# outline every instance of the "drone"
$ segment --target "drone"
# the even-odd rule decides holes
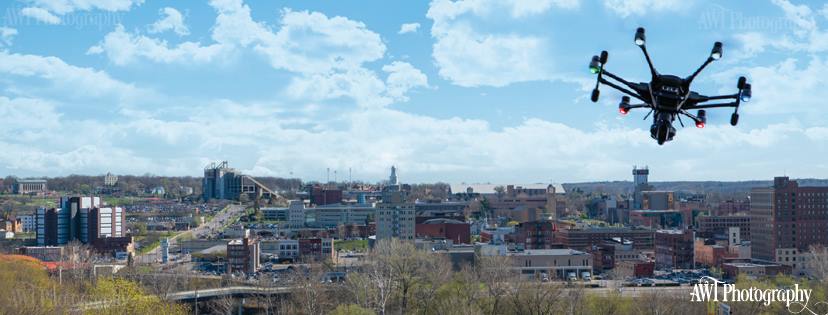
[[[683,78],[673,75],[660,74],[654,67],[645,45],[645,29],[640,27],[635,32],[634,43],[641,48],[652,76],[650,83],[636,83],[630,82],[604,69],[608,59],[608,52],[603,50],[599,56],[593,56],[589,66],[590,72],[597,75],[597,80],[591,95],[591,101],[597,102],[600,94],[599,85],[603,84],[624,93],[618,107],[621,114],[626,115],[630,110],[640,108],[651,109],[644,119],[645,121],[652,113],[653,123],[650,128],[651,137],[661,145],[673,139],[676,133],[673,123],[677,118],[683,128],[684,126],[680,116],[686,116],[695,122],[696,127],[703,128],[707,122],[706,109],[732,107],[734,111],[731,116],[730,125],[737,126],[739,119],[738,110],[741,102],[749,102],[751,95],[751,85],[744,76],[739,77],[737,85],[738,92],[734,94],[713,96],[702,95],[690,89],[691,84],[696,77],[706,66],[722,57],[722,42],[715,42],[710,54],[706,61],[694,72],[690,76]],[[631,104],[631,97],[644,103],[638,104]],[[689,111],[695,109],[699,111],[694,115]],[[718,103],[707,103],[712,101],[721,101]],[[618,83],[608,80],[607,78],[617,81]]]

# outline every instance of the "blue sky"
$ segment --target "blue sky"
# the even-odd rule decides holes
[[[1,2],[0,21],[0,174],[31,176],[116,173],[121,174],[198,175],[209,161],[228,160],[234,166],[255,175],[290,176],[322,181],[328,167],[344,179],[351,168],[354,179],[372,181],[385,178],[391,165],[397,165],[403,182],[563,182],[629,179],[632,165],[650,165],[653,180],[721,180],[766,179],[783,174],[795,177],[828,177],[828,102],[828,57],[828,5],[814,1],[545,0],[453,1],[281,1],[21,0]],[[673,142],[660,146],[650,139],[642,112],[619,118],[616,108],[620,95],[604,87],[600,103],[588,101],[590,85],[594,82],[586,67],[592,55],[609,50],[608,70],[640,82],[648,78],[645,61],[631,39],[638,25],[648,28],[648,47],[660,72],[686,76],[706,58],[714,41],[725,43],[724,57],[696,78],[694,89],[704,94],[733,93],[738,76],[746,75],[753,84],[754,100],[742,106],[739,127],[729,126],[729,110],[710,111],[706,129],[682,128]]]

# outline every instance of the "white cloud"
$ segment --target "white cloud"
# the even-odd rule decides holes
[[[650,13],[652,13],[671,11],[675,12],[685,10],[694,3],[693,1],[681,0],[604,0],[604,6],[611,11],[622,17],[626,17],[635,15],[640,16]]]
[[[90,106],[94,103],[112,108],[118,105],[127,105],[139,100],[146,103],[156,96],[152,91],[138,88],[133,85],[114,79],[105,72],[89,68],[73,66],[56,57],[47,57],[35,55],[15,54],[0,50],[0,73],[7,77],[16,76],[40,79],[44,81],[29,84],[27,80],[11,81],[10,91],[19,91],[24,95],[46,95],[63,99],[84,100],[81,104],[72,105],[77,107]]]
[[[399,34],[413,33],[417,31],[419,29],[420,25],[419,23],[405,23],[403,24],[402,24],[398,33]]]
[[[828,62],[823,58],[814,56],[807,62],[791,58],[782,61],[776,64],[766,66],[736,67],[714,74],[713,78],[722,88],[720,92],[725,93],[734,93],[738,76],[743,75],[747,77],[752,85],[753,93],[753,99],[748,103],[744,103],[740,110],[755,113],[769,114],[790,113],[824,113],[828,108],[824,101],[828,96],[828,91],[823,87],[828,86],[828,78],[824,75],[828,70]]]
[[[512,11],[512,15],[515,17],[520,17],[542,13],[548,10],[553,6],[568,9],[573,9],[578,8],[580,4],[580,0],[513,0],[511,1]]]
[[[158,33],[170,30],[179,35],[184,36],[189,34],[189,29],[185,24],[183,15],[176,9],[169,7],[165,7],[159,11],[164,17],[149,26],[148,29],[150,33]]]
[[[775,35],[758,32],[749,32],[733,35],[741,45],[737,54],[743,58],[747,58],[755,56],[765,51],[769,48],[790,52],[822,53],[828,51],[828,31],[820,28],[815,11],[805,4],[796,5],[787,0],[773,0],[772,2],[776,5],[785,13],[785,17],[792,28],[788,34]]]
[[[458,85],[470,87],[487,85],[499,87],[522,81],[545,80],[553,78],[552,67],[546,40],[538,35],[520,35],[505,29],[500,33],[482,33],[474,26],[478,24],[503,20],[503,11],[511,14],[505,18],[518,19],[547,12],[552,6],[571,9],[577,7],[578,1],[513,1],[487,2],[474,0],[460,1],[436,0],[431,3],[427,16],[434,21],[431,32],[435,40],[432,55],[439,70],[440,75]]]
[[[61,21],[59,17],[51,13],[47,10],[41,8],[33,7],[22,8],[20,13],[24,16],[30,17],[47,24],[57,24]]]
[[[12,45],[12,41],[14,37],[14,36],[18,34],[18,32],[16,29],[7,27],[0,27],[0,47],[6,46],[7,47]]]
[[[208,46],[193,42],[186,42],[172,48],[164,41],[126,32],[120,24],[113,32],[108,34],[100,44],[91,48],[88,53],[98,53],[105,52],[117,64],[125,64],[135,61],[137,57],[143,57],[153,61],[167,63],[184,61],[197,62],[211,62],[216,53],[252,46],[253,50],[266,57],[274,68],[305,74],[315,74],[359,68],[362,64],[380,59],[384,54],[386,48],[378,34],[366,29],[364,24],[341,17],[329,17],[317,12],[282,10],[281,27],[275,34],[266,24],[252,20],[249,7],[238,0],[215,0],[210,3],[218,12],[212,35],[216,43]]]
[[[385,82],[379,79],[374,71],[364,68],[364,64],[378,60],[384,56],[386,48],[378,34],[366,28],[363,23],[338,16],[330,17],[318,12],[282,10],[280,26],[276,31],[265,23],[253,21],[249,7],[239,0],[214,0],[209,3],[218,13],[212,33],[213,44],[208,46],[195,42],[186,42],[173,46],[162,40],[126,31],[120,24],[97,45],[89,48],[88,54],[105,54],[114,64],[125,65],[144,60],[162,63],[208,63],[220,60],[236,51],[248,48],[266,58],[273,68],[293,72],[296,76],[285,90],[292,98],[306,98],[310,100],[326,100],[348,97],[353,98],[361,107],[375,107],[388,105],[395,100],[406,101],[404,93],[410,89],[420,86],[427,86],[425,74],[409,65],[398,64],[388,68],[389,78],[387,92]]]
[[[273,40],[264,42],[256,49],[269,57],[271,63],[274,67],[302,73],[323,73],[333,70],[353,69],[361,66],[362,64],[380,59],[384,54],[386,48],[378,34],[367,29],[363,23],[347,19],[339,16],[330,18],[319,12],[295,11],[285,9],[282,16],[281,27]]]
[[[362,68],[322,74],[311,74],[295,77],[286,89],[287,94],[296,99],[308,99],[313,101],[328,100],[344,97],[352,97],[359,107],[382,107],[391,103],[392,99],[383,94],[386,88],[384,82],[377,78],[375,72]]]
[[[90,47],[86,54],[98,54],[105,53],[112,62],[118,65],[124,65],[132,63],[142,58],[161,63],[201,63],[210,62],[223,53],[227,52],[227,47],[219,44],[204,46],[195,42],[184,42],[172,47],[165,41],[127,32],[122,25],[118,25],[115,30],[107,34],[98,45]]]
[[[428,81],[426,75],[408,63],[396,61],[384,66],[381,69],[389,75],[386,79],[387,94],[394,99],[401,101],[407,101],[408,97],[405,95],[410,89],[418,87],[428,87]]]
[[[89,11],[93,10],[116,11],[129,11],[134,4],[136,6],[142,4],[145,0],[25,0],[30,6],[20,10],[24,16],[28,16],[50,24],[57,24],[61,22],[60,16],[77,11]]]

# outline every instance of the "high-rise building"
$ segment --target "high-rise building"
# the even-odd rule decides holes
[[[246,231],[245,237],[241,239],[231,240],[227,245],[227,272],[231,274],[236,272],[251,273],[258,271],[260,267],[260,248],[257,240],[249,237],[249,231]]]
[[[125,211],[120,207],[101,207],[101,201],[99,197],[64,197],[59,200],[60,207],[48,209],[42,208],[36,211],[36,224],[37,242],[39,246],[47,246],[64,245],[75,239],[85,244],[95,244],[97,240],[104,239],[125,237]]]
[[[304,204],[301,200],[292,200],[289,204],[287,212],[288,224],[289,228],[301,228],[305,226],[306,216]]]
[[[262,197],[268,198],[275,194],[274,192],[252,177],[247,175],[243,175],[240,171],[229,167],[228,161],[223,161],[217,164],[213,162],[204,168],[204,177],[202,183],[202,196],[205,201],[212,199],[239,200],[242,194],[246,194],[249,198]]]
[[[804,263],[808,256],[809,247],[813,245],[828,245],[828,191],[828,187],[800,187],[796,181],[791,180],[787,177],[775,177],[772,187],[751,189],[750,198],[750,210],[751,254],[752,258],[775,262],[792,267],[794,274],[800,274],[806,272]]]
[[[641,192],[644,191],[652,190],[652,186],[649,185],[648,180],[649,170],[646,166],[643,168],[639,168],[634,166],[632,173],[634,177],[634,181],[633,182],[634,186],[633,201],[632,209],[642,209],[642,196]]]
[[[391,173],[389,177],[389,185],[397,185],[399,184],[398,179],[396,173],[396,168],[397,167],[393,166],[391,168]]]
[[[729,229],[734,228],[739,229],[741,236],[740,240],[751,240],[751,217],[746,215],[733,215],[729,216],[699,216],[696,220],[697,229],[699,236],[709,238],[729,236]]]
[[[690,269],[694,267],[694,232],[691,230],[659,230],[654,233],[655,245],[655,262],[657,268]]]
[[[386,239],[397,238],[401,240],[414,240],[416,223],[415,218],[415,208],[413,203],[406,203],[402,196],[402,192],[385,192],[383,198],[383,202],[377,204],[376,214],[375,216],[376,220],[377,240]]]

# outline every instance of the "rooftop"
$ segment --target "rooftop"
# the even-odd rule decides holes
[[[445,218],[433,218],[435,219],[430,219],[423,222],[423,224],[465,224],[465,223],[458,220]]]
[[[512,255],[533,255],[531,256],[538,255],[554,256],[577,255],[584,255],[587,253],[572,249],[528,249],[520,252],[509,253]]]
[[[465,193],[470,187],[473,193],[484,194],[496,194],[495,187],[501,186],[505,188],[508,184],[492,184],[488,183],[482,184],[473,184],[461,183],[459,184],[451,184],[450,186],[451,192],[455,194],[460,193]],[[514,184],[515,189],[519,187],[526,189],[545,189],[549,186],[554,186],[556,194],[565,194],[565,189],[560,183],[537,183],[535,184]]]
[[[17,182],[20,183],[45,183],[48,181],[45,179],[18,179]]]

